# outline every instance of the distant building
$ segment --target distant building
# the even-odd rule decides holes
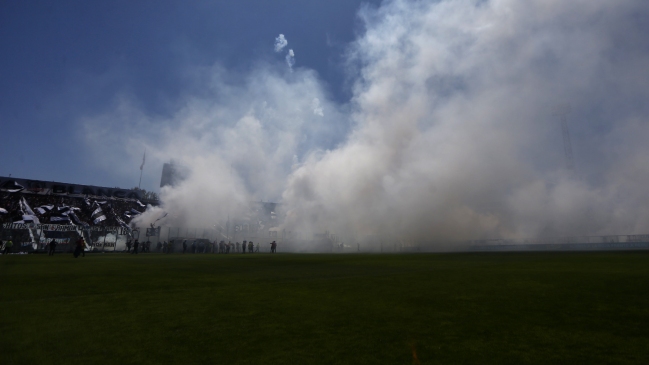
[[[163,164],[160,187],[171,186],[176,186],[185,179],[188,173],[188,169],[187,168],[172,161],[171,162]]]

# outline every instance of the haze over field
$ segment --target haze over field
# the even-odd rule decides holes
[[[162,207],[147,212],[138,220],[143,226],[159,218],[163,211],[170,213],[160,224],[210,227],[229,216],[243,215],[250,200],[282,202],[283,229],[311,232],[336,231],[343,239],[374,234],[397,236],[407,240],[455,240],[565,235],[649,233],[649,120],[649,37],[649,3],[641,0],[596,1],[500,0],[415,1],[391,0],[376,6],[364,5],[357,11],[361,26],[354,41],[343,45],[343,61],[349,97],[341,101],[321,74],[300,63],[300,50],[288,33],[267,34],[267,48],[249,70],[241,70],[215,62],[209,67],[192,67],[186,71],[187,87],[167,104],[168,114],[149,113],[126,93],[120,94],[111,110],[79,117],[85,147],[103,168],[121,176],[134,170],[121,162],[140,159],[145,147],[149,166],[174,159],[190,169],[190,176],[177,187],[161,189]],[[567,169],[560,120],[556,110],[570,105],[567,117],[576,168]]]

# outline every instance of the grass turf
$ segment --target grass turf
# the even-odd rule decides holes
[[[225,255],[95,254],[74,260],[71,255],[0,256],[0,364],[195,364],[606,364],[649,364],[649,252],[617,253],[500,253],[478,254],[359,255]]]

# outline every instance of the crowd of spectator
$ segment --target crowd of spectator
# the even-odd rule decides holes
[[[137,200],[91,196],[79,197],[74,197],[63,195],[46,195],[18,192],[12,193],[1,193],[0,198],[0,223],[36,223],[33,217],[37,218],[38,222],[42,224],[55,224],[93,226],[121,226],[128,225],[133,218],[144,211],[146,206]]]

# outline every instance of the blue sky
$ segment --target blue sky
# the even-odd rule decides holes
[[[363,29],[356,15],[362,1],[348,0],[316,1],[183,1],[21,1],[0,3],[0,121],[3,141],[0,145],[0,175],[36,179],[127,187],[137,186],[140,160],[123,161],[133,165],[133,178],[129,179],[97,166],[86,155],[77,120],[88,115],[95,115],[113,109],[116,95],[127,94],[144,114],[163,117],[173,112],[173,102],[188,89],[187,70],[219,63],[231,73],[246,73],[260,62],[281,62],[284,57],[273,52],[273,41],[281,32],[289,41],[288,47],[296,51],[296,67],[305,67],[316,71],[334,100],[345,103],[350,97],[342,56],[348,43]],[[161,167],[150,163],[144,167],[152,173],[145,176],[143,187],[156,190]]]

